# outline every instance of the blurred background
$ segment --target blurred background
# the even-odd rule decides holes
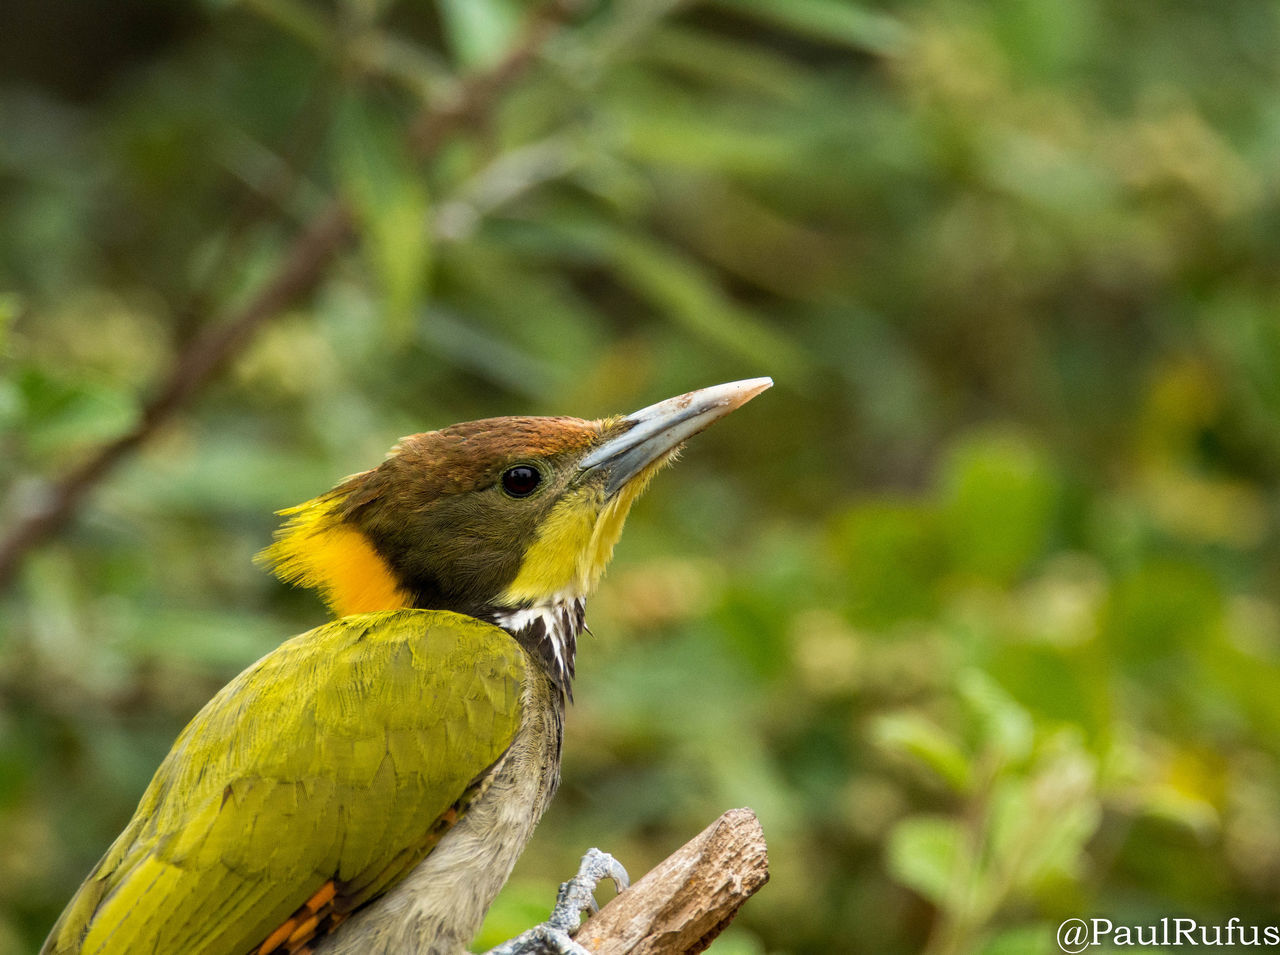
[[[224,681],[286,637],[322,621],[323,606],[253,565],[282,509],[376,463],[398,436],[484,415],[616,413],[717,381],[771,374],[777,387],[695,441],[638,506],[591,612],[568,729],[564,786],[476,942],[483,949],[540,920],[587,846],[607,847],[638,876],[729,807],[754,807],[769,837],[773,878],[716,945],[716,953],[1048,953],[1068,916],[1147,925],[1165,915],[1269,925],[1280,910],[1280,426],[1280,6],[1249,0],[1196,3],[1147,0],[620,0],[541,6],[510,0],[5,0],[0,22],[0,550],[10,559],[0,600],[0,953],[30,952],[125,820],[178,729]],[[104,467],[58,483],[131,432]],[[263,301],[288,267],[304,273],[290,294]],[[65,519],[29,524],[60,501]]]

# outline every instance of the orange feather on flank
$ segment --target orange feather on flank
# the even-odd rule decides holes
[[[322,908],[334,899],[336,895],[336,883],[332,880],[328,880],[303,906],[313,913],[319,912]]]
[[[310,950],[302,947],[320,933],[321,923],[325,918],[329,920],[323,931],[329,932],[347,916],[333,912],[332,907],[336,894],[336,885],[333,879],[327,881],[288,919],[259,946],[253,955],[270,955],[279,951],[285,951],[297,955]]]
[[[318,915],[313,914],[300,922],[288,938],[288,942],[296,945],[308,941],[313,935],[319,923],[320,919]]]
[[[259,947],[254,955],[268,955],[278,949],[292,934],[295,923],[292,918],[284,923],[267,938]]]

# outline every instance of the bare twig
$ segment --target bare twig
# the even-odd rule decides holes
[[[432,155],[450,135],[463,128],[482,128],[488,119],[499,96],[524,74],[555,32],[580,4],[578,0],[550,0],[527,19],[521,36],[506,56],[490,70],[471,77],[461,85],[456,96],[450,102],[424,114],[410,133],[410,143],[419,155]]]
[[[206,328],[177,356],[156,395],[145,405],[132,429],[99,448],[90,458],[71,470],[46,491],[39,502],[0,539],[0,586],[7,585],[25,553],[66,524],[83,498],[124,458],[147,440],[210,380],[216,370],[250,340],[259,327],[315,287],[329,263],[351,233],[352,222],[344,208],[336,203],[312,221],[291,246],[283,262],[259,292],[230,321]]]
[[[176,357],[156,393],[144,406],[134,427],[96,450],[84,461],[47,487],[0,539],[0,589],[10,583],[25,554],[65,526],[88,493],[123,459],[143,444],[192,400],[228,361],[243,349],[263,325],[314,291],[337,254],[355,234],[355,222],[346,207],[336,200],[310,220],[287,250],[278,268],[245,306],[224,323],[206,326]],[[547,40],[573,9],[570,0],[551,0],[532,14],[523,33],[507,55],[491,69],[464,79],[450,102],[426,111],[409,135],[416,154],[424,158],[434,154],[450,136],[463,129],[483,126],[499,97],[528,69]]]
[[[606,955],[689,955],[705,950],[733,918],[744,902],[768,881],[768,860],[764,834],[754,813],[746,808],[728,811],[583,924],[575,940],[590,952]]]

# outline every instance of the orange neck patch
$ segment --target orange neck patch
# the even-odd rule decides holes
[[[278,513],[290,519],[278,532],[275,543],[258,555],[258,560],[270,566],[281,579],[296,585],[317,589],[336,618],[358,613],[399,609],[410,607],[410,595],[400,586],[391,569],[362,532],[337,520],[335,512],[341,501],[341,497],[322,497]]]

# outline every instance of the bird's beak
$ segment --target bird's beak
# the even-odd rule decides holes
[[[610,497],[653,463],[661,461],[678,449],[683,442],[773,385],[772,378],[764,377],[727,383],[701,389],[662,401],[625,416],[613,423],[611,430],[616,432],[584,457],[579,466],[581,472],[601,472],[605,474],[605,493]]]

